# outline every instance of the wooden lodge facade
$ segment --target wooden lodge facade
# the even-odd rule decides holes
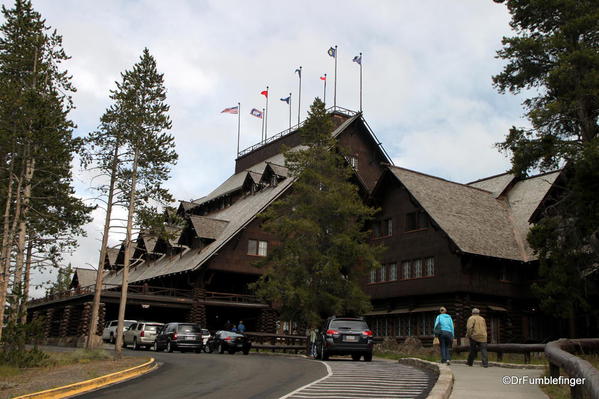
[[[383,267],[373,272],[363,286],[372,299],[373,310],[365,315],[376,335],[397,337],[418,336],[426,342],[432,339],[432,324],[440,306],[445,306],[454,318],[457,338],[463,336],[465,323],[472,307],[479,307],[488,322],[490,341],[495,342],[541,341],[547,338],[543,325],[546,319],[540,316],[529,287],[536,274],[536,261],[525,240],[531,218],[539,210],[560,175],[556,172],[521,180],[503,174],[464,185],[393,166],[390,158],[360,113],[337,108],[331,114],[335,124],[334,136],[355,171],[356,180],[371,203],[382,210],[370,227],[373,243],[385,245],[387,249],[381,261]],[[126,318],[138,320],[197,322],[210,329],[220,329],[227,320],[243,320],[249,331],[275,332],[278,324],[277,312],[248,292],[248,284],[256,280],[262,272],[253,264],[266,255],[277,239],[261,229],[258,215],[294,184],[288,175],[281,147],[301,147],[301,138],[297,130],[284,132],[239,154],[233,175],[208,195],[193,201],[180,203],[178,214],[186,221],[183,228],[173,229],[169,238],[158,238],[143,232],[137,237],[129,275],[129,289]],[[32,301],[29,306],[30,317],[45,317],[47,337],[86,336],[93,293],[93,272],[77,269],[70,292]],[[106,269],[98,334],[105,320],[117,319],[124,247],[109,249],[105,262]]]

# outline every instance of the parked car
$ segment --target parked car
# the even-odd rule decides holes
[[[138,322],[131,325],[123,334],[123,346],[132,345],[134,350],[137,350],[141,348],[148,348],[153,346],[158,331],[163,325],[163,323],[149,322]]]
[[[373,333],[363,319],[359,318],[337,317],[333,316],[326,320],[316,337],[315,346],[315,358],[323,360],[327,360],[330,355],[350,355],[354,361],[358,361],[363,356],[365,361],[371,361],[373,350]]]
[[[217,331],[213,337],[209,339],[207,344],[209,353],[216,351],[222,354],[226,351],[231,354],[233,354],[238,351],[242,351],[244,355],[248,355],[251,348],[251,341],[244,334],[221,330],[222,331]]]
[[[116,333],[118,322],[118,320],[114,320],[106,322],[102,335],[102,339],[106,342],[107,341],[111,343],[115,343],[116,339]],[[133,324],[137,322],[136,320],[124,320],[124,332]]]
[[[154,344],[154,351],[162,351],[166,349],[169,353],[177,350],[184,352],[188,350],[193,350],[199,353],[203,348],[202,329],[200,325],[192,323],[183,323],[173,322],[165,325],[156,336]]]

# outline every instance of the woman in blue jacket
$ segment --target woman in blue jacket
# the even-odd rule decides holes
[[[439,338],[440,343],[441,357],[441,363],[450,364],[450,351],[454,334],[454,326],[452,318],[448,315],[445,307],[440,307],[440,314],[436,318],[434,326],[434,331],[435,335]]]

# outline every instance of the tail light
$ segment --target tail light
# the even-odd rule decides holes
[[[172,340],[177,340],[177,333],[174,333],[172,337]]]
[[[140,334],[140,337],[144,337],[145,336],[144,331],[143,329]]]
[[[232,339],[232,337],[228,336],[223,339],[226,341],[231,341]]]
[[[367,331],[363,331],[362,334],[366,336],[370,336],[369,337],[373,336],[373,332],[370,330],[365,330]]]
[[[339,331],[330,329],[328,331],[327,329],[326,335],[328,336],[339,335]]]

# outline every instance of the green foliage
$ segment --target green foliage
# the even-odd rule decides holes
[[[17,324],[11,321],[3,330],[2,340],[0,343],[0,365],[5,365],[22,368],[29,367],[37,367],[46,365],[49,358],[47,354],[37,348],[37,344],[33,349],[27,349],[26,344],[32,342],[36,343],[41,338],[43,330],[43,320],[39,319],[26,324]]]
[[[63,292],[68,290],[70,286],[73,277],[74,271],[70,263],[69,263],[67,267],[61,268],[58,269],[58,273],[55,281],[49,288],[49,294],[51,295],[57,293]]]
[[[599,231],[599,123],[599,3],[594,0],[504,0],[512,16],[510,25],[516,32],[516,36],[503,38],[503,49],[498,52],[498,57],[508,62],[503,71],[492,79],[499,92],[509,91],[515,93],[525,90],[536,95],[523,102],[532,128],[512,128],[504,142],[498,144],[499,148],[511,154],[512,171],[520,177],[535,169],[549,170],[566,164],[564,179],[558,182],[559,187],[546,207],[541,219],[529,234],[529,242],[539,256],[541,281],[533,287],[541,301],[542,308],[563,317],[572,317],[576,310],[597,309],[589,303],[589,293],[596,289],[599,255],[591,240]]]
[[[306,323],[310,328],[319,324],[322,319],[331,315],[361,315],[369,309],[370,301],[360,287],[360,281],[370,269],[380,266],[377,260],[380,250],[368,244],[368,233],[363,230],[365,223],[374,215],[375,210],[364,205],[356,185],[350,182],[353,171],[338,148],[331,133],[334,129],[331,118],[326,112],[324,103],[317,98],[311,106],[308,118],[301,131],[306,148],[298,151],[286,151],[285,156],[290,179],[295,180],[290,192],[270,206],[264,214],[264,227],[281,241],[271,249],[263,265],[265,273],[253,287],[260,296],[270,301],[279,308],[283,319]]]

